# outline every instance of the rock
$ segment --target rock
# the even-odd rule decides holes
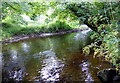
[[[118,71],[115,70],[117,69],[104,69],[106,70],[102,70],[97,73],[97,77],[103,82],[109,82],[115,80],[113,81],[118,81],[116,80],[120,79],[118,76]]]
[[[113,79],[115,81],[120,81],[120,75],[116,75]]]

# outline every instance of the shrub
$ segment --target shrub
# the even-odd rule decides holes
[[[107,26],[106,28],[102,30],[102,28],[100,25],[99,30],[100,31],[101,31],[99,35],[97,32],[93,32],[95,33],[91,35],[91,38],[95,40],[94,43],[94,44],[89,45],[83,49],[83,51],[86,55],[88,53],[90,48],[92,47],[94,51],[94,56],[102,56],[106,59],[104,60],[111,62],[116,68],[120,68],[120,60],[119,62],[120,58],[119,52],[120,48],[119,45],[120,41],[120,37],[118,37],[119,29],[119,28],[118,24],[114,23],[108,25]],[[102,43],[98,45],[98,44],[101,40]],[[85,49],[87,48],[88,50]]]
[[[12,24],[4,22],[2,24],[3,29],[4,28],[8,28],[12,27]]]
[[[56,32],[66,30],[70,30],[72,28],[64,21],[60,21],[58,20],[54,22],[49,24],[48,27],[48,31],[51,32]]]

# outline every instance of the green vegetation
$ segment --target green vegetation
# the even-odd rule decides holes
[[[91,39],[95,40],[94,41],[91,45],[86,46],[83,50],[83,52],[87,55],[91,53],[91,51],[92,49],[94,53],[94,57],[104,57],[106,61],[108,61],[112,63],[117,69],[120,69],[120,56],[119,52],[120,48],[119,47],[120,39],[119,30],[120,32],[119,26],[120,28],[120,22],[119,18],[120,18],[119,14],[120,12],[119,10],[120,6],[117,5],[120,5],[120,3],[105,3],[107,2],[101,3],[97,3],[97,2],[93,4],[88,3],[84,4],[83,9],[89,9],[83,12],[85,13],[81,12],[83,13],[80,12],[80,14],[75,12],[77,16],[84,20],[82,21],[89,26],[94,32],[92,32]],[[75,10],[72,6],[72,11],[75,11]],[[76,11],[79,11],[79,8],[75,8],[77,9]],[[84,17],[82,18],[81,18],[81,14]],[[92,11],[92,5],[94,9]],[[86,15],[83,14],[86,13]],[[86,6],[87,4],[87,8]],[[77,7],[79,7],[78,5]]]
[[[111,23],[113,24],[110,24],[106,26],[105,25],[101,25],[99,28],[100,31],[103,31],[99,34],[96,32],[94,32],[91,36],[92,39],[94,39],[94,42],[89,45],[85,47],[84,47],[83,51],[86,55],[90,54],[90,50],[93,50],[94,52],[94,56],[92,57],[104,57],[106,61],[113,63],[114,66],[119,69],[120,67],[120,61],[119,63],[120,59],[120,55],[119,53],[120,47],[119,49],[120,38],[118,34],[119,33],[119,29],[120,25],[119,27],[118,24],[117,24]],[[103,27],[107,27],[106,28],[102,30]],[[114,30],[113,28],[114,26]]]
[[[2,10],[2,39],[9,38],[13,36],[27,34],[27,35],[31,34],[35,34],[49,32],[57,32],[62,31],[75,29],[80,27],[79,21],[75,15],[67,9],[66,10],[66,5],[62,3],[56,2],[45,2],[41,3],[35,2],[19,2],[21,3],[13,2],[3,2],[2,5],[3,5]]]
[[[119,35],[120,28],[119,30],[120,24],[120,9],[120,2],[92,2],[94,3],[84,2],[77,3],[69,2],[44,2],[40,3],[36,2],[19,2],[21,3],[13,2],[3,2],[2,5],[3,5],[2,10],[2,25],[3,29],[2,34],[2,39],[3,39],[17,35],[28,34],[38,33],[51,32],[56,32],[60,31],[69,30],[77,28],[80,28],[80,24],[85,24],[93,30],[91,37],[94,41],[94,42],[84,48],[83,51],[86,55],[92,53],[89,51],[93,50],[94,52],[94,57],[102,56],[103,57],[108,61],[111,62],[118,70],[120,67],[120,56],[119,52],[120,48],[119,42],[120,44],[120,33]]]

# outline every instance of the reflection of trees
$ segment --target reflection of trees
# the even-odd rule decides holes
[[[86,37],[83,41],[80,37],[82,33],[78,33],[79,35],[79,39],[78,40],[74,39],[74,37],[76,34],[77,33],[73,33],[69,35],[59,36],[58,36],[47,38],[33,39],[34,42],[31,42],[30,46],[29,43],[25,43],[21,44],[24,46],[24,49],[26,52],[29,46],[31,48],[30,52],[32,52],[29,54],[38,53],[41,51],[50,50],[52,50],[58,54],[62,54],[67,55],[68,53],[71,54],[74,50],[74,52],[78,52],[79,51],[82,46],[83,48],[83,44],[87,44],[84,40],[86,39]],[[25,49],[26,47],[26,51]]]
[[[9,63],[6,63],[5,61],[3,68],[3,73],[2,71],[3,75],[3,81],[19,81],[23,80],[23,78],[25,75],[24,71],[25,73],[24,59],[23,58],[25,57],[20,56],[19,57],[17,53],[19,53],[15,50],[11,50],[10,53],[10,58],[9,59],[7,58],[3,58],[6,59],[10,60],[9,61]]]
[[[70,81],[81,81],[81,77],[80,77],[82,74],[80,65],[82,61],[84,58],[84,56],[79,53],[75,53],[73,54],[71,55],[73,56],[70,56],[66,59],[64,63],[65,63],[65,64],[62,71],[60,78],[61,80]]]
[[[39,53],[41,50],[41,52],[46,50],[50,50],[50,46],[48,38],[41,38],[37,39],[32,39],[34,40],[31,40],[35,42],[31,42],[30,49],[31,47],[31,54]]]
[[[25,67],[24,66],[19,64],[15,62],[11,62],[8,64],[4,66],[6,67],[3,67],[3,69],[2,73],[3,77],[2,76],[3,81],[19,81],[23,80],[23,78],[25,75],[24,71],[25,73]]]
[[[79,65],[81,63],[82,57],[78,55],[74,56],[74,53],[78,53],[79,51],[80,46],[85,43],[83,39],[82,41],[80,37],[78,40],[74,39],[76,34],[77,33],[73,33],[69,35],[51,37],[49,38],[32,39],[32,43],[30,39],[30,41],[21,42],[11,45],[13,44],[11,44],[5,47],[7,48],[5,55],[9,55],[5,57],[6,64],[4,65],[8,67],[4,67],[5,69],[3,73],[7,73],[6,72],[9,74],[8,78],[11,79],[18,80],[22,80],[24,76],[25,76],[24,72],[30,73],[28,77],[26,79],[26,77],[23,79],[32,80],[36,80],[37,78],[37,76],[35,79],[35,77],[40,71],[41,75],[40,74],[38,78],[45,79],[43,80],[52,81],[59,80],[60,75],[61,71],[65,71],[63,70],[65,69],[62,70],[63,66],[64,66],[62,61],[64,57],[66,57],[64,61],[65,67],[68,68],[69,72],[68,75],[72,73],[73,77],[78,76],[78,78],[80,74],[78,72],[82,71],[79,69],[82,67],[84,68],[84,64],[83,66],[79,67]],[[88,77],[90,76],[89,72],[87,72],[84,74],[89,74]],[[36,59],[35,56],[38,56]],[[25,56],[28,55],[30,56]],[[79,61],[77,60],[80,60],[80,62]],[[68,67],[66,66],[69,65]],[[64,70],[66,71],[67,69]],[[78,34],[80,34],[79,32]],[[77,63],[78,65],[76,65]],[[86,71],[88,71],[87,69]],[[65,74],[64,76],[66,76]],[[74,79],[76,79],[75,77]],[[73,56],[70,56],[71,55]],[[67,60],[69,61],[66,61]],[[12,65],[14,66],[11,66]]]
[[[90,33],[91,29],[88,29],[88,30],[80,32],[80,33],[75,34],[74,39],[75,39],[77,44],[79,44],[79,48],[82,50],[83,47],[91,42],[90,38],[88,34],[89,31]]]
[[[94,81],[91,75],[91,70],[89,70],[90,64],[85,57],[85,56],[80,53],[74,53],[73,55],[68,57],[70,59],[68,59],[64,62],[65,64],[62,71],[60,78],[61,80],[70,81],[88,81],[86,82]]]
[[[4,62],[2,75],[4,76],[2,77],[3,81],[19,81],[23,80],[23,78],[25,75],[24,71],[25,73],[25,67],[24,63],[25,59],[25,56],[18,56],[18,51],[17,50],[19,49],[15,50],[14,48],[14,51],[12,47],[11,50],[10,48],[7,54],[8,56],[9,54],[9,59],[7,55],[7,57],[4,57]],[[5,54],[7,53],[3,53],[3,57]]]
[[[50,45],[49,46],[58,54],[62,54],[67,55],[69,52],[69,54],[73,53],[73,50],[75,52],[79,50],[78,47],[79,49],[79,45],[77,44],[81,43],[79,41],[77,42],[78,41],[73,39],[75,34],[74,32],[73,34],[69,35],[65,35],[61,37],[57,37],[57,36],[49,39],[50,42],[49,43]]]

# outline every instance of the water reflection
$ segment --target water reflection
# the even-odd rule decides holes
[[[27,52],[25,53],[29,52],[30,47],[29,46],[26,42],[20,43],[23,45],[21,45],[24,52]]]
[[[85,81],[89,82],[94,81],[91,75],[91,72],[89,72],[89,67],[91,64],[87,61],[83,61],[81,65],[80,65],[82,69],[83,73],[84,71],[83,77],[87,77],[85,79]]]
[[[39,52],[39,53],[32,55],[36,58],[40,58],[43,57],[42,64],[42,69],[41,69],[37,72],[40,73],[40,76],[39,76],[35,78],[40,78],[44,80],[42,81],[58,81],[60,76],[60,72],[61,72],[64,65],[62,60],[58,59],[56,56],[55,52],[51,51],[53,50],[49,50],[47,51]]]
[[[3,64],[2,57],[3,59],[2,54],[1,50],[0,49],[0,83],[2,80],[2,62]]]
[[[77,33],[74,37],[74,39],[79,40],[79,39],[84,40],[88,38],[88,37],[87,33],[91,31],[92,31],[89,27],[88,30],[84,31],[80,32],[82,33]]]
[[[44,82],[49,81],[88,81],[95,81],[99,79],[96,77],[96,73],[100,68],[102,69],[110,66],[108,65],[102,64],[104,63],[99,64],[100,60],[99,59],[95,59],[88,57],[86,57],[82,54],[80,49],[82,49],[85,45],[90,43],[90,40],[87,34],[78,32],[79,33],[74,33],[61,36],[48,37],[44,38],[35,38],[22,41],[18,42],[19,43],[14,43],[6,45],[3,46],[4,65],[3,66],[3,78],[2,76],[3,81],[40,81]]]
[[[43,66],[42,64],[43,67],[40,72],[41,74],[42,79],[46,80],[47,81],[57,81],[60,75],[60,73],[62,69],[62,67],[65,65],[60,63],[64,63],[59,59],[58,60],[54,52],[50,51],[45,51],[48,53],[44,56],[46,57],[47,57],[47,58],[43,60]]]
[[[4,82],[5,81],[19,81],[23,80],[23,78],[25,75],[25,67],[15,62],[10,62],[9,64],[5,64],[6,66],[3,70],[2,74],[3,72],[3,77],[5,78],[2,78]]]
[[[17,51],[15,50],[10,50],[11,56],[12,59],[15,60],[17,59]]]
[[[23,70],[19,69],[20,70],[15,70],[11,72],[10,70],[9,73],[9,79],[15,79],[15,81],[19,81],[23,80],[24,75]]]

